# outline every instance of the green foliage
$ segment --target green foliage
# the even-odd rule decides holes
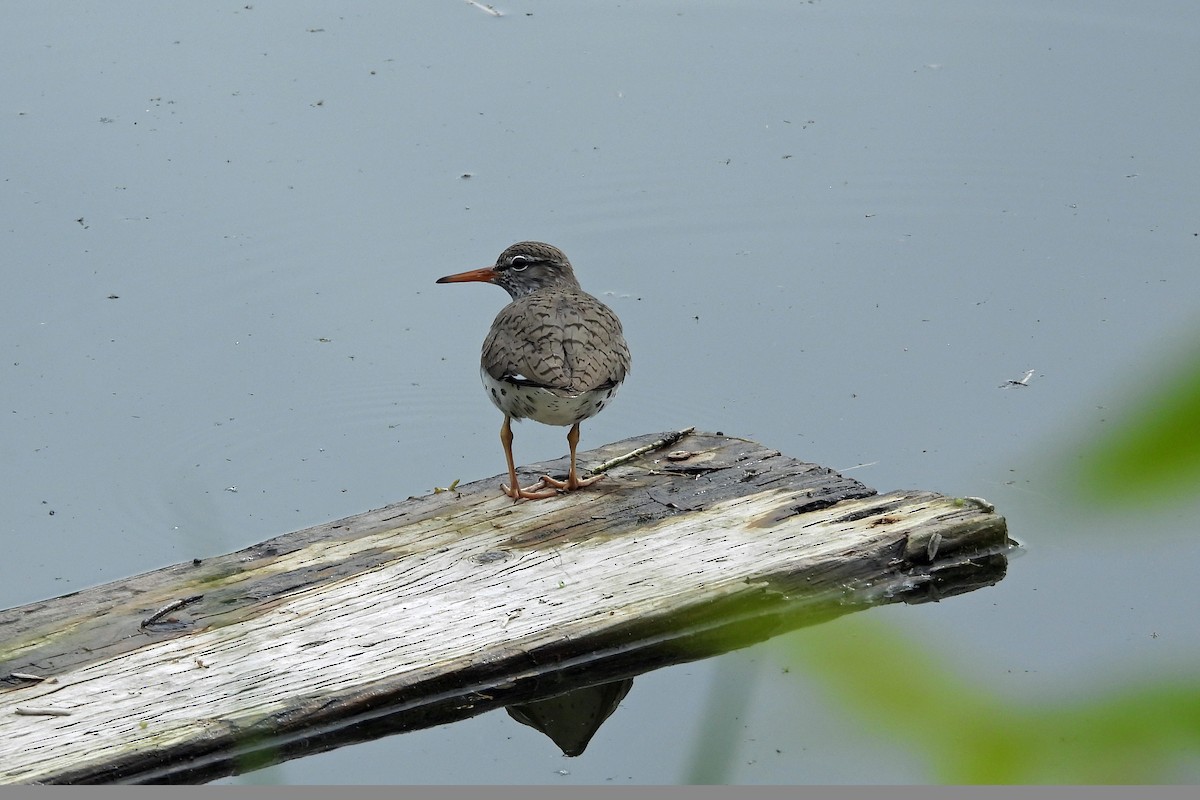
[[[912,744],[914,758],[925,761],[935,782],[947,784],[1127,784],[1160,782],[1177,762],[1200,751],[1200,684],[1194,681],[1160,682],[1133,686],[1094,697],[1061,698],[1051,702],[1009,699],[938,664],[910,641],[870,621],[857,618],[815,628],[794,639],[788,655],[821,680],[846,706],[894,741]]]
[[[1086,449],[1079,473],[1078,486],[1093,500],[1108,503],[1145,503],[1181,497],[1193,497],[1200,493],[1200,348],[1198,348],[1159,385],[1145,395],[1134,409],[1108,433]]]

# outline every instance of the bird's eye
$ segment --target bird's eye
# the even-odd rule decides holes
[[[522,271],[528,267],[532,260],[525,256],[521,255],[517,255],[512,257],[509,262],[509,267],[515,271]]]

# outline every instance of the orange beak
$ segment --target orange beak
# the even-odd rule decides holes
[[[440,284],[444,283],[465,282],[493,282],[498,275],[493,265],[488,267],[468,271],[439,278],[436,283]]]

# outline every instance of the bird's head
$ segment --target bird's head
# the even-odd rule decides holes
[[[494,265],[448,276],[438,279],[436,283],[471,282],[489,282],[502,287],[515,299],[529,295],[541,289],[556,287],[580,289],[567,256],[558,248],[542,242],[525,241],[511,245],[502,252]]]

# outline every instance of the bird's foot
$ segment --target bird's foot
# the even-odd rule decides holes
[[[566,491],[570,491],[589,486],[603,478],[603,474],[596,475],[586,478],[580,479],[577,474],[571,473],[566,481],[562,481],[552,478],[547,475],[542,476],[541,484],[552,487],[557,490]]]
[[[537,483],[526,487],[515,486],[515,490],[508,485],[501,483],[501,487],[505,494],[514,500],[527,499],[531,500],[548,498],[558,494],[558,489],[553,487],[547,487],[543,479]]]

